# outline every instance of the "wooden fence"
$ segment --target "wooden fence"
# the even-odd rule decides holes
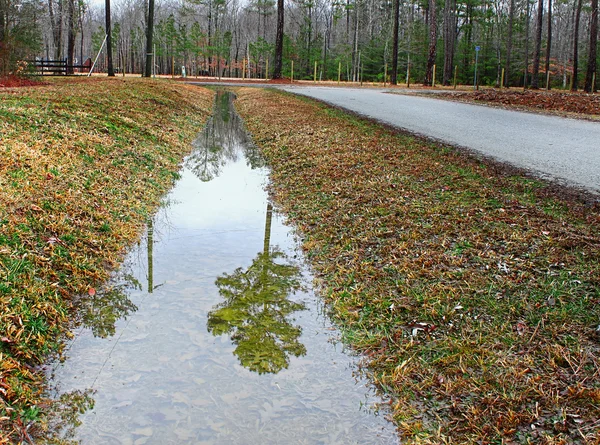
[[[31,61],[29,61],[36,75],[64,75],[80,73],[87,73],[90,71],[92,64],[91,59],[88,58],[82,65],[68,65],[66,59],[62,60],[52,60],[42,59]]]

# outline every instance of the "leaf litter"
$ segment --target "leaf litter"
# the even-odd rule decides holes
[[[441,99],[450,99],[464,102],[481,103],[509,108],[514,108],[544,112],[564,114],[571,116],[596,120],[600,117],[600,98],[599,94],[574,93],[562,91],[528,90],[482,89],[482,90],[466,92],[447,91],[438,93],[429,93],[428,96],[432,94]]]
[[[28,441],[48,425],[47,414],[54,409],[44,395],[44,374],[40,366],[50,354],[61,352],[76,312],[77,299],[92,298],[123,258],[126,248],[139,238],[147,218],[157,209],[161,197],[177,177],[182,158],[189,150],[190,142],[210,115],[214,93],[208,90],[166,82],[135,79],[71,79],[54,79],[48,86],[0,90],[0,444]]]
[[[407,443],[597,443],[600,439],[600,337],[597,330],[600,318],[600,206],[597,200],[564,195],[548,184],[472,158],[456,150],[397,133],[306,99],[268,90],[240,89],[236,105],[256,143],[262,148],[272,170],[270,190],[278,206],[299,231],[303,248],[317,276],[318,284],[345,339],[364,355],[373,382],[391,396],[390,406],[396,424]]]

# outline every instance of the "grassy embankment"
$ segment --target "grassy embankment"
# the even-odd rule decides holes
[[[241,89],[237,105],[257,143],[264,150],[272,169],[272,192],[278,206],[301,231],[304,248],[346,341],[365,354],[375,383],[392,395],[392,415],[407,443],[598,443],[600,439],[600,276],[600,206],[559,196],[545,183],[505,171],[447,148],[400,134],[347,115],[323,105],[275,92]]]
[[[95,288],[103,283],[122,258],[126,248],[140,236],[145,222],[158,206],[161,196],[174,182],[183,156],[190,150],[190,141],[199,131],[212,110],[213,92],[193,87],[160,81],[125,80],[124,79],[56,80],[47,86],[0,90],[0,444],[27,439],[24,431],[44,414],[43,376],[37,367],[48,355],[61,350],[61,343],[74,315],[73,301],[76,296],[94,293]]]

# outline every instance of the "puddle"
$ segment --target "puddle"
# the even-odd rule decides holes
[[[239,117],[231,111],[231,94],[219,91],[214,116],[194,144],[194,152],[186,159],[181,177],[148,228],[145,238],[129,254],[112,287],[99,293],[82,307],[83,326],[68,346],[66,362],[52,366],[57,394],[94,390],[95,407],[82,415],[74,437],[83,444],[364,444],[398,443],[393,426],[368,408],[379,401],[365,381],[355,376],[357,360],[344,352],[318,300],[310,288],[311,278],[295,248],[294,238],[277,213],[272,210],[264,190],[268,173],[257,150],[252,146]]]

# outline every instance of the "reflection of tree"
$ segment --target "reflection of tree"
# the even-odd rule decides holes
[[[258,149],[251,141],[238,114],[234,111],[232,103],[234,96],[231,92],[217,90],[214,112],[203,131],[193,143],[193,153],[186,159],[185,164],[201,181],[208,182],[220,175],[223,167],[230,161],[236,162],[238,155],[238,149],[242,147],[249,165],[253,168],[259,168],[264,166],[264,161]]]
[[[147,238],[147,249],[148,271],[148,293],[153,293],[154,288],[153,281],[153,255],[154,233],[154,226],[152,218],[148,219]]]
[[[116,321],[125,317],[138,309],[129,298],[129,290],[133,288],[142,289],[140,284],[132,275],[126,275],[124,284],[116,284],[108,286],[96,292],[96,294],[85,299],[81,302],[82,324],[91,329],[95,337],[105,338],[114,335]]]
[[[286,317],[296,311],[304,309],[305,305],[288,300],[289,294],[301,288],[299,267],[284,262],[286,255],[276,248],[269,250],[271,218],[272,210],[270,204],[267,209],[267,221],[265,231],[265,248],[254,260],[248,269],[237,268],[232,274],[224,274],[217,278],[216,282],[220,295],[225,298],[224,302],[216,306],[208,315],[208,329],[213,335],[230,334],[233,342],[236,346],[234,353],[239,359],[242,365],[253,371],[260,373],[276,373],[288,367],[290,354],[297,357],[306,354],[306,348],[298,339],[302,331],[299,326],[293,326]]]

